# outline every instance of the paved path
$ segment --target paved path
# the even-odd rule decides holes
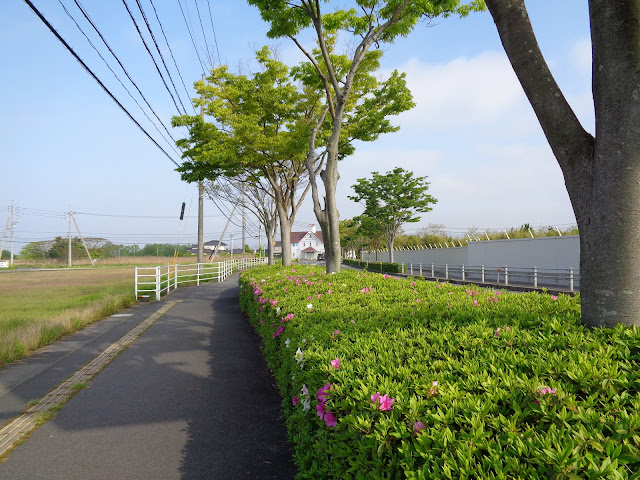
[[[281,399],[268,373],[259,348],[259,340],[238,309],[237,274],[222,283],[178,289],[167,298],[178,302],[90,382],[90,387],[79,391],[54,418],[37,429],[0,464],[0,478],[15,479],[230,479],[292,479],[295,475],[292,452],[280,414]],[[26,360],[0,370],[0,424],[22,411],[28,401],[40,397],[158,309],[164,302],[138,305],[89,328],[70,336]]]

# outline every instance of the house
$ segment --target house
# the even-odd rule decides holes
[[[213,252],[218,244],[219,240],[211,240],[213,241],[205,242],[203,246],[203,250],[204,254],[209,255]],[[189,253],[193,255],[197,255],[198,251],[198,245],[193,243],[189,249]],[[227,244],[223,242],[220,242],[220,247],[218,248],[218,252],[222,252],[227,251]]]
[[[325,251],[323,240],[322,232],[317,230],[316,225],[310,225],[309,231],[295,232],[291,231],[291,255],[292,259],[307,260],[317,260],[320,253],[324,255]],[[282,252],[282,246],[280,241],[276,241],[274,248],[274,255],[281,256]]]
[[[322,232],[317,230],[315,225],[310,225],[310,229],[305,232],[291,232],[291,251],[292,259],[307,260],[317,260],[319,254],[324,254],[325,250],[323,240]]]

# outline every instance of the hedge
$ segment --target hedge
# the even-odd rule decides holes
[[[518,294],[353,271],[328,276],[315,266],[289,268],[257,267],[240,275],[240,305],[263,340],[263,351],[283,397],[283,412],[294,449],[300,479],[358,478],[377,479],[398,478],[421,479],[460,478],[504,479],[595,478],[640,478],[640,368],[640,328],[587,329],[580,324],[579,297],[553,296],[537,293]]]

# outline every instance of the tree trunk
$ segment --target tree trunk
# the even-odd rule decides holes
[[[266,232],[268,248],[268,265],[274,265],[274,236],[270,230],[267,230]]]
[[[640,325],[640,254],[637,247],[640,237],[640,7],[638,0],[593,0],[589,1],[593,52],[593,93],[596,116],[596,139],[584,131],[554,80],[541,53],[531,27],[523,0],[486,0],[511,64],[536,114],[563,173],[580,232],[580,279],[582,322],[589,326]]]
[[[393,237],[387,240],[387,244],[389,251],[389,263],[394,263],[394,239]]]
[[[288,220],[286,215],[279,215],[281,238],[282,260],[282,266],[291,266],[292,261],[291,248],[291,222]]]

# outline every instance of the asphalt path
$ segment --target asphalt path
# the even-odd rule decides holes
[[[296,472],[280,411],[282,400],[261,354],[259,339],[238,308],[238,275],[233,275],[223,283],[178,289],[167,298],[180,301],[161,317],[61,409],[55,418],[40,426],[0,464],[0,478],[23,479],[292,479]],[[104,321],[31,358],[0,371],[0,420],[5,421],[21,410],[28,400],[39,398],[63,375],[88,362],[101,348],[135,326],[136,320],[156,310],[163,302],[134,307]]]

